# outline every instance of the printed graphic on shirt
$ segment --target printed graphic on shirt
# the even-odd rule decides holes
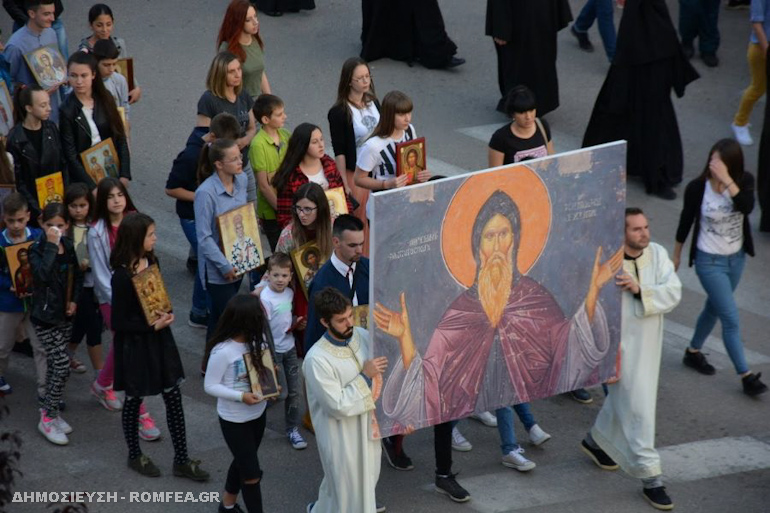
[[[735,211],[733,205],[720,196],[715,200],[714,196],[710,197],[708,195],[703,198],[703,227],[706,232],[723,238],[729,244],[739,243],[742,240],[743,232],[742,228],[743,224],[743,214]]]
[[[251,392],[251,387],[245,363],[242,357],[233,362],[233,384],[232,388],[240,392]]]

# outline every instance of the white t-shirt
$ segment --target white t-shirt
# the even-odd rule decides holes
[[[360,149],[357,159],[357,166],[363,170],[369,172],[371,177],[382,181],[386,181],[395,177],[397,168],[396,157],[396,144],[411,140],[417,136],[414,127],[410,124],[400,140],[395,140],[392,138],[373,137],[367,140]],[[367,217],[371,219],[371,206],[373,202],[367,202]]]
[[[351,110],[353,130],[357,152],[357,159],[359,159],[362,145],[373,131],[380,119],[380,114],[374,102],[370,102],[365,108],[360,109],[353,105],[349,104]]]
[[[273,337],[276,353],[286,353],[295,347],[295,339],[292,332],[287,333],[292,324],[293,320],[292,310],[293,306],[293,290],[287,287],[282,293],[274,292],[269,285],[264,288],[260,294],[260,298],[265,309]]]
[[[743,245],[743,214],[735,210],[733,201],[727,188],[719,195],[712,189],[711,182],[707,180],[701,207],[700,228],[697,244],[698,249],[707,253],[719,255],[730,255],[739,252]]]
[[[243,355],[248,352],[248,345],[231,339],[218,344],[212,349],[208,363],[204,383],[204,389],[207,394],[217,397],[217,414],[224,420],[236,423],[243,423],[259,418],[264,412],[268,401],[263,401],[251,406],[241,402],[242,394],[246,392],[251,392],[251,388],[247,373]]]
[[[82,110],[90,127],[91,137],[91,147],[101,142],[101,137],[97,126],[94,121],[93,114],[93,108],[88,108],[83,105]]]
[[[314,175],[306,175],[309,181],[317,184],[321,186],[324,190],[328,190],[329,184],[327,179],[323,171],[323,167],[319,172]]]

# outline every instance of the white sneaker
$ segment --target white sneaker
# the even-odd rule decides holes
[[[57,427],[60,431],[66,435],[72,433],[73,429],[60,415],[57,418],[53,419]]]
[[[466,452],[471,451],[473,447],[471,443],[464,437],[455,426],[452,431],[452,449],[462,452]]]
[[[507,467],[515,469],[521,472],[529,471],[535,468],[536,464],[523,456],[524,450],[520,447],[502,457],[502,464]]]
[[[750,146],[753,144],[753,140],[749,131],[749,125],[739,126],[733,123],[731,126],[736,139],[741,145],[746,146]]]
[[[540,428],[538,424],[534,424],[528,433],[529,439],[532,444],[536,446],[539,446],[551,439],[551,435],[545,432]]]
[[[497,427],[497,419],[495,415],[490,412],[486,411],[477,414],[475,413],[469,418],[476,420],[489,427]]]
[[[57,445],[67,445],[69,441],[67,435],[59,429],[56,419],[48,418],[45,413],[41,412],[40,420],[38,426],[39,431],[48,441]]]

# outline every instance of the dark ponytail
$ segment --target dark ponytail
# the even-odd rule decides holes
[[[18,84],[15,91],[13,106],[14,110],[13,115],[15,124],[22,124],[27,115],[26,107],[33,105],[33,92],[40,91],[46,92],[43,88],[36,84],[28,85]]]

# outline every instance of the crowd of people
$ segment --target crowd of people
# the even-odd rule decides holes
[[[327,113],[333,156],[327,152],[322,126],[305,122],[288,131],[284,101],[273,93],[268,77],[257,7],[247,0],[232,0],[226,9],[190,136],[171,166],[165,190],[174,199],[181,229],[190,246],[187,267],[195,282],[186,323],[205,332],[205,349],[200,371],[205,392],[214,397],[224,442],[232,454],[219,511],[239,512],[239,494],[248,512],[262,512],[261,468],[257,454],[265,432],[267,404],[283,400],[286,439],[296,451],[309,446],[300,428],[315,435],[325,477],[308,513],[385,511],[375,499],[381,456],[396,470],[413,470],[403,434],[375,440],[370,436],[373,412],[389,362],[373,354],[369,335],[353,317],[354,308],[370,304],[368,251],[372,193],[409,186],[407,174],[397,175],[396,145],[416,139],[412,98],[399,90],[377,97],[370,67],[362,57],[351,57],[342,64],[336,100]],[[114,15],[109,5],[95,4],[87,13],[92,32],[69,55],[60,0],[5,2],[17,28],[4,50],[14,91],[14,126],[0,147],[0,181],[16,188],[2,199],[0,290],[0,394],[13,392],[5,376],[13,347],[34,356],[39,409],[38,430],[52,444],[67,445],[74,428],[61,417],[69,372],[89,372],[76,353],[84,337],[94,378],[90,393],[107,410],[121,412],[129,469],[154,478],[162,471],[140,448],[139,440],[157,440],[162,434],[142,398],[162,394],[174,452],[173,475],[206,482],[210,474],[188,454],[182,393],[185,371],[173,336],[174,312],[144,309],[135,277],[162,266],[154,252],[157,225],[131,200],[131,106],[142,99],[142,88],[117,71],[118,59],[128,56],[124,40],[113,35]],[[719,140],[710,151],[702,174],[687,186],[672,260],[662,246],[651,242],[647,218],[639,208],[625,211],[625,251],[613,260],[611,277],[623,291],[622,380],[604,386],[607,397],[594,425],[580,446],[602,470],[621,469],[642,480],[644,497],[657,509],[673,509],[654,442],[657,383],[662,343],[662,317],[679,303],[682,289],[677,275],[684,243],[692,230],[689,258],[708,297],[682,363],[705,375],[716,373],[700,349],[720,319],[724,343],[747,396],[759,395],[768,389],[746,363],[734,295],[748,254],[755,255],[749,219],[758,187],[761,207],[768,203],[768,168],[759,168],[758,185],[744,166],[741,144],[752,144],[745,124],[755,101],[765,93],[766,0],[751,0],[752,37],[748,53],[752,78],[733,124],[736,139]],[[590,0],[570,29],[583,50],[591,47],[586,32],[596,18],[611,65],[585,133],[584,147],[622,138],[628,139],[628,174],[642,177],[648,193],[674,200],[674,186],[682,180],[682,147],[670,92],[680,95],[697,74],[688,61],[697,35],[705,64],[718,65],[711,30],[680,19],[681,43],[664,2],[627,0],[617,36],[604,0]],[[555,34],[573,18],[566,0],[488,1],[486,31],[495,41],[501,97],[496,107],[510,118],[489,140],[488,166],[496,167],[555,154],[550,125],[541,117],[559,106]],[[452,68],[463,64],[445,31],[438,4],[433,0],[412,14],[434,21],[406,48],[387,45],[380,29],[390,15],[384,2],[371,2],[364,11],[363,56],[371,59],[386,56],[435,68]],[[232,263],[221,246],[220,215],[251,204],[272,256],[255,269]],[[473,414],[474,418],[499,430],[503,466],[525,472],[535,468],[516,439],[512,413],[517,413],[532,444],[541,445],[552,437],[537,424],[529,402]],[[436,490],[459,503],[471,498],[452,473],[452,452],[473,449],[454,419],[434,426]],[[51,88],[39,86],[23,54],[53,44],[67,57],[65,78]],[[115,148],[112,172],[100,177],[82,158],[84,152],[109,139]],[[399,312],[372,308],[375,327],[398,339],[409,326]],[[317,249],[312,258],[324,264],[300,275],[290,255],[312,241]],[[35,180],[60,171],[65,187],[62,195],[41,198]],[[274,361],[279,387],[276,399],[255,391],[252,380],[271,372]],[[259,1],[268,15],[315,7],[309,2]],[[349,214],[332,216],[325,190],[343,189]],[[426,169],[415,168],[414,182],[442,179]],[[18,249],[19,271],[11,272],[11,249]],[[112,339],[106,356],[101,346],[105,327]],[[575,390],[576,400],[591,401],[587,391]],[[246,277],[250,294],[240,293]]]

